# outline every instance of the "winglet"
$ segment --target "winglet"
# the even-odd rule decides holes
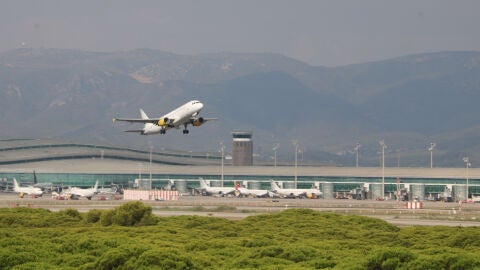
[[[115,123],[117,119],[115,118],[113,118],[112,121],[112,123]]]

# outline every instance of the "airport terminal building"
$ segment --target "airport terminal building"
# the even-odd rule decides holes
[[[437,198],[447,191],[451,191],[451,196],[458,199],[466,198],[468,186],[468,194],[480,194],[480,168],[420,168],[386,167],[384,171],[379,167],[330,167],[300,166],[295,170],[294,166],[234,166],[227,162],[222,170],[220,153],[200,153],[167,151],[154,154],[150,164],[148,151],[73,144],[41,143],[35,141],[19,142],[0,143],[0,179],[3,186],[7,185],[15,178],[22,183],[33,183],[33,170],[39,182],[48,182],[56,185],[89,187],[98,179],[101,185],[116,184],[132,188],[147,188],[161,189],[173,182],[180,192],[188,194],[193,189],[199,187],[199,177],[210,181],[211,185],[220,185],[223,171],[224,186],[233,186],[235,181],[240,181],[244,186],[254,189],[269,189],[270,178],[288,188],[294,187],[294,175],[297,170],[298,188],[309,188],[313,186],[320,188],[326,198],[347,198],[355,190],[362,194],[362,199],[375,199],[381,196],[383,187],[385,197],[390,198],[399,194],[399,190],[407,190],[420,200]]]

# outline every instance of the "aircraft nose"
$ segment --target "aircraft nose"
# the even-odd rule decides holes
[[[198,103],[199,108],[202,109],[204,105],[202,104],[204,103]]]

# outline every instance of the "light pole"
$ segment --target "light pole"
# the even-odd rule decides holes
[[[149,190],[153,189],[152,188],[152,153],[153,147],[154,146],[150,145],[149,162]]]
[[[281,144],[278,143],[274,144],[272,151],[273,150],[274,152],[274,167],[277,167],[277,151],[279,147],[279,145]]]
[[[469,168],[471,165],[470,160],[469,162],[469,157],[464,157],[463,160],[466,166],[466,197],[467,201],[469,197]]]
[[[430,168],[433,168],[433,151],[436,145],[436,143],[432,143],[434,142],[430,143],[430,147],[428,149],[430,152]]]
[[[382,193],[382,199],[384,199],[385,198],[384,193],[384,178],[385,173],[384,168],[385,170],[385,164],[384,151],[387,146],[385,144],[384,140],[381,140],[379,143],[382,149],[382,190],[381,195]]]
[[[298,144],[298,140],[294,139],[296,140],[292,140],[292,142],[295,148],[295,162],[294,179],[294,187],[296,190],[297,186],[297,166]]]
[[[139,182],[138,182],[141,186],[142,180],[142,176],[141,178],[142,171],[142,167],[143,167],[142,163],[138,163],[139,173],[139,177],[138,175]]]
[[[224,142],[220,143],[221,153],[221,187],[225,186],[224,185],[224,151],[225,147],[223,143]]]
[[[359,148],[361,147],[360,143],[356,143],[354,150],[355,152],[355,162],[357,169],[359,166]]]

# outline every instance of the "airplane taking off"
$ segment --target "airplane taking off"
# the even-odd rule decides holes
[[[291,197],[295,198],[304,197],[311,198],[318,197],[322,195],[321,191],[317,189],[285,189],[281,188],[272,180],[270,180],[271,186],[272,191],[282,196],[287,197]]]
[[[235,190],[235,188],[233,187],[210,187],[206,182],[204,179],[200,179],[200,189],[204,191],[208,194],[213,195],[218,195],[223,196],[229,194],[234,194]]]
[[[25,187],[20,187],[15,178],[13,179],[14,185],[14,192],[18,193],[20,198],[23,198],[25,194],[29,194],[37,196],[41,196],[43,193],[41,189],[36,187],[31,186]]]
[[[179,129],[182,125],[184,127],[183,134],[188,134],[189,130],[187,128],[189,124],[196,127],[201,125],[208,121],[214,120],[218,120],[218,118],[209,118],[199,117],[199,114],[204,105],[199,100],[193,100],[158,118],[149,118],[145,112],[141,108],[140,111],[141,118],[113,118],[112,122],[123,121],[133,123],[143,123],[144,125],[143,129],[135,130],[127,130],[124,132],[131,132],[138,133],[142,135],[165,134],[168,129],[173,128]]]
[[[98,180],[97,180],[94,187],[93,188],[81,189],[83,188],[72,187],[65,191],[65,194],[69,195],[71,199],[72,198],[85,197],[89,200],[91,200],[94,195],[98,192]]]

